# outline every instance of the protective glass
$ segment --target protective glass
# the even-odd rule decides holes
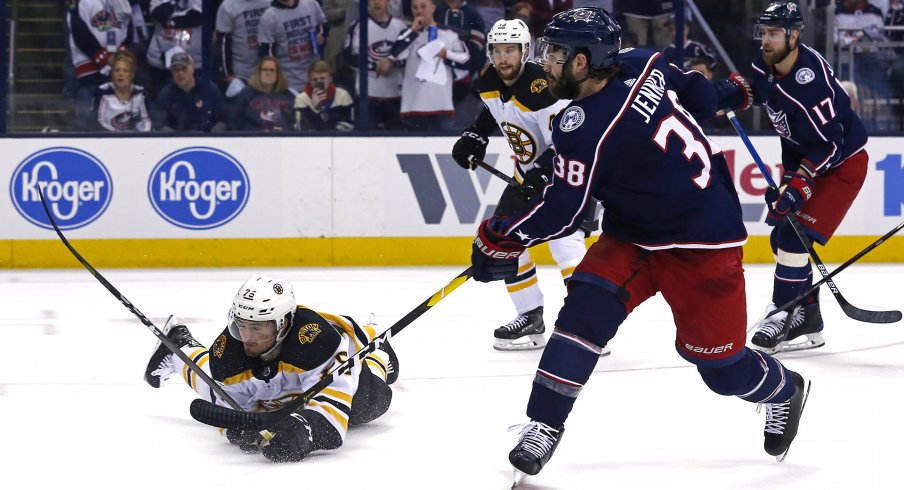
[[[570,55],[571,47],[553,42],[544,37],[538,40],[537,58],[536,62],[542,65],[547,64],[547,60],[553,64],[564,64]]]
[[[243,342],[267,342],[276,339],[277,335],[277,324],[275,320],[257,321],[242,319],[233,315],[229,325],[229,332],[235,338]]]

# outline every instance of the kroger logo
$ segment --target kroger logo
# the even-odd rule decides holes
[[[247,202],[250,192],[248,176],[240,163],[233,157],[219,150],[203,147],[191,147],[174,152],[162,159],[151,172],[148,184],[148,194],[153,207],[165,220],[179,227],[190,229],[211,229],[229,222],[241,212]]]
[[[14,206],[25,219],[41,228],[53,229],[42,205],[39,193],[40,188],[59,227],[64,230],[82,227],[96,220],[107,209],[112,196],[112,180],[105,166],[95,157],[81,150],[65,147],[56,147],[42,150],[27,157],[14,171],[10,185],[10,193]]]

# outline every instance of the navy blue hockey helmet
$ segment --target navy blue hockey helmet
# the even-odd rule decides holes
[[[754,29],[754,39],[759,41],[762,37],[762,27],[773,27],[784,28],[786,36],[790,36],[792,30],[802,31],[804,27],[804,22],[802,14],[796,2],[792,1],[779,1],[771,3],[759,16]]]
[[[566,56],[558,62],[564,64],[574,59],[580,47],[589,51],[590,62],[589,66],[591,71],[599,71],[610,67],[615,64],[621,41],[621,28],[613,17],[604,9],[596,7],[572,9],[556,14],[544,29],[543,36],[539,40],[539,63],[545,63],[551,45],[561,48]]]

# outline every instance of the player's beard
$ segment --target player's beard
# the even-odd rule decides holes
[[[522,70],[523,65],[519,63],[517,64],[507,65],[505,72],[496,67],[496,71],[498,75],[502,80],[506,82],[510,82],[517,79],[520,75]]]
[[[789,45],[787,40],[784,45],[780,47],[776,47],[772,48],[771,53],[766,54],[766,51],[762,51],[762,57],[764,61],[767,65],[775,65],[780,63],[789,55],[792,50]]]
[[[551,77],[551,75],[547,74],[547,79],[549,83],[549,93],[558,99],[565,99],[572,100],[576,98],[580,91],[580,83],[572,78],[568,74],[568,65],[566,64],[563,68],[560,76],[556,77]]]

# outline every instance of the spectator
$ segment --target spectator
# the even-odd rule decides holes
[[[177,47],[190,54],[194,60],[201,61],[202,45],[202,0],[150,0],[150,17],[155,21],[156,25],[153,36],[148,47],[147,60],[150,65],[151,76],[153,84],[157,87],[162,86],[169,78],[170,74],[166,65],[166,53]]]
[[[892,91],[889,85],[888,74],[895,57],[894,50],[870,46],[871,42],[887,41],[884,32],[884,21],[880,9],[865,0],[842,0],[835,9],[835,33],[837,45],[852,51],[851,55],[856,57],[854,74],[840,72],[840,76],[848,76],[867,91],[866,97],[890,97]],[[851,58],[843,54],[840,58],[844,63]]]
[[[889,9],[885,18],[885,25],[899,27],[904,26],[904,1],[900,0],[893,0],[889,6]],[[904,31],[894,31],[890,33],[889,38],[892,41],[900,41],[904,40]],[[902,48],[898,48],[898,53],[904,51]]]
[[[401,129],[400,113],[403,72],[402,64],[388,59],[393,43],[407,27],[403,21],[390,15],[388,10],[389,0],[369,0],[368,43],[368,85],[367,94],[371,111],[371,120],[368,125],[373,128],[395,130]],[[345,62],[356,73],[359,61],[359,44],[360,26],[355,21],[350,27],[345,44]],[[358,79],[357,74],[355,80],[357,88]]]
[[[456,113],[456,118],[463,122],[460,127],[470,124],[482,108],[482,101],[470,90],[473,80],[486,63],[486,28],[480,15],[475,8],[470,6],[463,0],[442,0],[437,3],[437,7],[434,13],[434,18],[438,24],[455,31],[461,41],[465,43],[469,54],[469,60],[465,63],[451,63],[454,75],[453,92],[453,102]]]
[[[880,36],[884,36],[883,30],[884,22],[881,10],[866,0],[841,0],[835,8],[835,42],[842,47],[846,47],[855,42],[863,40],[874,41]]]
[[[94,91],[100,85],[106,82],[111,71],[112,54],[127,47],[127,40],[130,26],[132,10],[127,0],[73,0],[68,18],[71,35],[69,40],[72,58],[78,85],[75,104],[76,129],[87,130],[96,127],[92,117],[92,107]]]
[[[324,54],[323,59],[328,62],[330,66],[337,67],[341,66],[343,47],[348,25],[345,20],[349,0],[322,0],[322,7],[328,23],[328,33],[324,49]]]
[[[678,53],[677,55],[674,43],[675,33],[675,25],[674,16],[666,22],[666,26],[669,37],[673,40],[663,51],[669,61],[683,67],[686,71],[690,69],[692,60],[703,61],[707,66],[707,70],[710,74],[711,80],[711,73],[717,65],[717,60],[715,55],[709,46],[694,40],[690,39],[691,22],[685,18],[684,27],[684,48],[681,54],[680,65],[677,61]]]
[[[359,17],[360,4],[358,0],[348,0],[345,21],[346,33],[353,22],[357,21]],[[390,0],[388,10],[392,17],[405,21],[405,10],[403,4],[403,0]],[[410,5],[410,1],[406,0],[404,2]]]
[[[633,32],[637,39],[637,47],[664,47],[674,40],[674,34],[670,40],[666,23],[674,14],[673,2],[664,0],[621,0],[616,2],[616,10],[622,13],[625,19],[625,30]]]
[[[263,13],[270,6],[270,0],[225,0],[219,7],[216,18],[216,65],[224,83],[228,84],[226,91],[226,97],[234,97],[240,93],[258,66],[259,55],[258,30],[260,19]]]
[[[258,32],[260,45],[259,54],[277,57],[287,76],[291,88],[299,92],[306,86],[309,69],[317,61],[321,59],[320,47],[324,42],[323,25],[326,21],[326,16],[316,0],[274,0],[271,5],[262,15]]]
[[[303,131],[321,130],[336,130],[345,131],[353,129],[352,114],[353,100],[349,92],[333,83],[330,65],[324,61],[318,61],[311,66],[308,73],[308,82],[303,91],[295,99],[296,122],[297,128]]]
[[[293,129],[295,120],[293,106],[296,95],[288,89],[288,81],[276,57],[265,56],[258,61],[250,78],[248,84],[235,99],[233,105],[236,113],[232,129],[251,131],[255,130],[266,131],[283,131]]]
[[[499,20],[505,18],[507,0],[474,0],[467,3],[471,6],[478,12],[485,26],[492,26]]]
[[[99,86],[95,92],[93,109],[97,122],[102,129],[112,132],[131,131],[147,132],[151,130],[151,123],[146,104],[146,100],[143,87],[134,84],[137,62],[134,54],[127,50],[123,50],[116,53],[113,57],[112,71],[110,77],[110,81]]]
[[[404,124],[410,131],[437,131],[452,130],[455,113],[452,97],[453,69],[448,63],[454,62],[459,66],[465,65],[469,58],[468,50],[456,32],[438,24],[434,17],[436,6],[433,0],[412,0],[412,13],[415,21],[393,44],[389,58],[394,61],[399,60],[406,60],[401,99],[401,116]]]
[[[573,8],[573,4],[572,0],[531,0],[532,7],[532,14],[533,24],[529,24],[532,35],[536,38],[542,36],[543,30],[555,14]]]
[[[171,70],[172,79],[161,90],[156,101],[155,108],[152,118],[155,127],[163,131],[221,131],[226,129],[225,116],[226,105],[224,96],[210,80],[203,87],[195,80],[195,63],[192,56],[179,48],[173,48],[167,55],[167,65]]]
[[[709,59],[703,58],[693,58],[689,59],[685,62],[686,70],[690,70],[697,71],[704,75],[707,80],[713,80],[713,73],[710,68],[711,64]]]

